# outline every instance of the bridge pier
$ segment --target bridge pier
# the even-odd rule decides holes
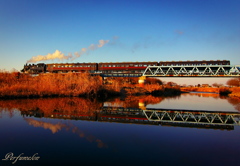
[[[140,87],[144,87],[144,85],[146,81],[146,76],[140,76],[142,77],[137,77],[139,78],[138,81]]]
[[[146,110],[146,107],[144,99],[139,99],[139,109],[144,110]]]

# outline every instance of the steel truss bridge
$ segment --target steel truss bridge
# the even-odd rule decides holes
[[[168,122],[180,123],[197,124],[216,125],[240,125],[240,114],[238,113],[219,112],[203,111],[190,111],[184,110],[186,111],[176,110],[143,110],[144,115],[146,116],[149,121]]]
[[[149,108],[145,109],[135,108],[131,108],[104,106],[98,111],[92,114],[73,113],[59,112],[53,112],[49,114],[45,114],[44,112],[39,112],[39,110],[33,111],[27,112],[29,111],[24,111],[21,113],[23,116],[28,115],[26,116],[42,117],[62,119],[86,120],[91,121],[102,121],[124,123],[140,124],[155,125],[164,125],[173,126],[190,127],[199,128],[218,129],[222,129],[233,130],[235,126],[240,126],[240,113],[238,112],[209,111],[203,110],[189,110],[167,109],[157,109]]]
[[[236,112],[223,112],[215,111],[193,110],[186,110],[164,109],[153,109],[149,108],[144,110],[133,108],[111,107],[104,107],[98,116],[99,120],[119,121],[129,121],[133,123],[135,121],[144,121],[156,123],[178,126],[196,127],[211,128],[230,128],[236,125],[240,125],[240,113]]]
[[[142,77],[143,76],[158,76],[162,77],[171,76],[179,76],[177,77],[184,76],[189,77],[194,76],[213,77],[215,76],[220,77],[229,77],[240,76],[240,65],[231,66],[229,65],[193,65],[191,66],[148,66],[143,73]]]

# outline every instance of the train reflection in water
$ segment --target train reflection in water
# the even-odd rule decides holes
[[[186,127],[203,128],[210,129],[233,130],[235,125],[240,125],[240,113],[232,112],[227,112],[205,111],[184,110],[162,109],[153,109],[147,108],[149,109],[144,110],[137,108],[112,107],[111,107],[102,107],[101,109],[90,114],[86,113],[81,113],[81,111],[67,112],[61,111],[54,109],[53,111],[45,113],[41,110],[37,110],[21,111],[22,116],[29,116],[51,118],[64,119],[79,120],[98,121],[111,122],[126,123],[139,124],[154,125],[173,126]]]

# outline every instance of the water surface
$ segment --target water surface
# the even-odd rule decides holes
[[[154,97],[134,97],[124,100],[119,98],[108,102],[102,103],[96,101],[78,98],[37,99],[11,100],[0,101],[0,125],[1,165],[13,165],[12,161],[7,161],[3,160],[7,153],[12,152],[16,157],[22,153],[26,156],[31,156],[37,153],[40,158],[36,161],[22,161],[18,160],[14,165],[120,165],[194,165],[198,166],[209,165],[221,166],[226,165],[231,166],[239,164],[238,158],[240,153],[240,125],[214,125],[194,124],[194,125],[174,123],[163,123],[146,120],[140,109],[159,108],[197,110],[207,110],[214,112],[218,110],[221,113],[239,113],[238,106],[240,101],[232,101],[232,99],[208,95],[185,94],[179,97],[172,98]]]

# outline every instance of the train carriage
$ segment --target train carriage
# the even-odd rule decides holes
[[[107,63],[99,63],[98,66],[98,70],[103,73],[140,73],[144,71],[147,67],[148,66],[157,66],[158,64],[158,62],[111,62]]]
[[[96,63],[55,63],[53,64],[47,64],[47,72],[56,73],[61,73],[74,72],[78,72],[82,73],[84,72],[88,72],[92,73],[96,71],[97,69],[98,64]]]
[[[197,66],[212,65],[230,65],[230,61],[228,60],[206,60],[200,61],[196,60],[192,61],[188,60],[186,61],[161,61],[159,62],[159,66],[194,66],[199,65]]]

